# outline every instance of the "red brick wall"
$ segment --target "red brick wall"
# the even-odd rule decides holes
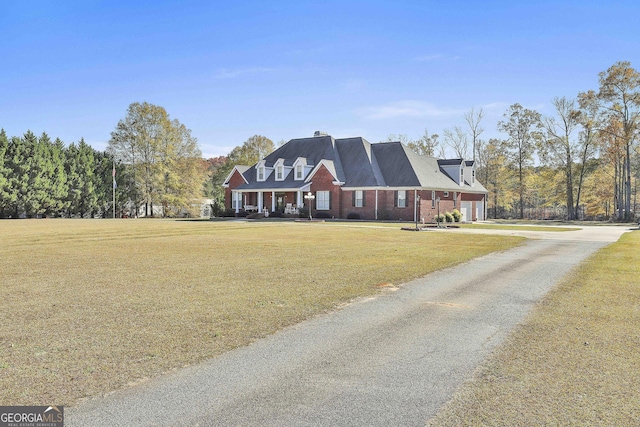
[[[318,191],[331,191],[331,204],[330,202],[331,209],[318,211],[315,207],[315,200],[312,207],[313,208],[312,215],[314,216],[320,212],[325,213],[332,217],[341,218],[341,210],[343,203],[341,196],[341,190],[340,186],[333,184],[334,178],[332,174],[322,165],[312,178],[310,191],[314,194]]]
[[[241,174],[236,170],[229,181],[229,186],[225,190],[225,207],[230,210],[232,206],[232,198],[231,194],[233,189],[237,188],[237,187],[245,182]]]

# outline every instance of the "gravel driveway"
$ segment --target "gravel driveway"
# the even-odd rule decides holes
[[[507,251],[496,253],[423,277],[377,297],[360,300],[338,310],[286,329],[246,347],[235,350],[204,363],[174,372],[140,385],[65,410],[67,426],[415,426],[423,426],[452,395],[463,382],[471,377],[473,370],[524,316],[537,301],[577,264],[595,251],[618,238],[627,229],[619,227],[584,227],[581,231],[547,233],[506,230],[500,233],[530,236],[525,245]],[[447,232],[488,232],[484,230],[448,230]]]

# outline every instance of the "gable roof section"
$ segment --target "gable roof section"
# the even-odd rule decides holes
[[[320,167],[324,166],[329,172],[333,177],[336,182],[333,183],[338,183],[343,184],[344,182],[339,180],[337,176],[337,170],[336,172],[335,162],[328,160],[323,159],[316,165],[314,169],[310,172],[305,180],[306,183],[310,182],[314,175],[319,171]]]
[[[413,166],[408,157],[403,145],[399,142],[386,142],[371,145],[373,155],[375,156],[386,186],[393,187],[419,187],[421,183],[413,169]]]
[[[245,172],[251,168],[250,166],[242,165],[236,165],[231,171],[225,179],[223,183],[223,186],[227,186],[229,182],[235,171],[238,171],[243,178],[246,184],[247,183],[248,183],[247,177],[245,176]]]
[[[345,187],[361,187],[384,186],[384,179],[376,159],[372,154],[371,144],[363,138],[359,137],[355,138],[336,139],[336,146],[343,169],[345,177]]]

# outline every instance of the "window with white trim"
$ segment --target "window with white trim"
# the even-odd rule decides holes
[[[265,170],[264,166],[260,166],[258,169],[258,175],[257,180],[260,181],[264,181],[265,179]]]
[[[454,192],[453,203],[454,210],[457,206],[457,192]]]
[[[303,178],[303,165],[299,164],[296,167],[295,175],[295,179],[298,180],[304,179]]]
[[[363,207],[364,205],[364,192],[361,190],[357,190],[355,191],[354,192],[354,198],[353,203],[354,207]]]
[[[278,181],[282,181],[283,179],[283,167],[282,165],[278,165],[276,168],[276,180]]]
[[[243,207],[241,206],[240,205],[241,197],[241,193],[234,191],[232,193],[232,209],[240,209]]]
[[[330,192],[328,191],[317,191],[316,194],[316,209],[319,210],[329,210],[330,208]]]
[[[435,208],[436,206],[436,191],[432,191],[432,198],[431,196],[432,202],[432,208]]]
[[[396,207],[400,208],[404,208],[407,207],[407,191],[405,190],[399,190],[398,189],[396,198],[397,202],[396,203]]]

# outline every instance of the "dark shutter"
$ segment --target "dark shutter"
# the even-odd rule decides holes
[[[366,205],[366,192],[364,189],[362,192],[362,207],[365,207]]]
[[[329,200],[329,210],[333,209],[332,208],[332,196],[331,198],[332,192],[330,191],[328,192]]]
[[[394,207],[398,207],[398,191],[394,191]]]
[[[356,191],[354,191],[356,190],[352,191],[352,206],[355,207],[356,205]]]

